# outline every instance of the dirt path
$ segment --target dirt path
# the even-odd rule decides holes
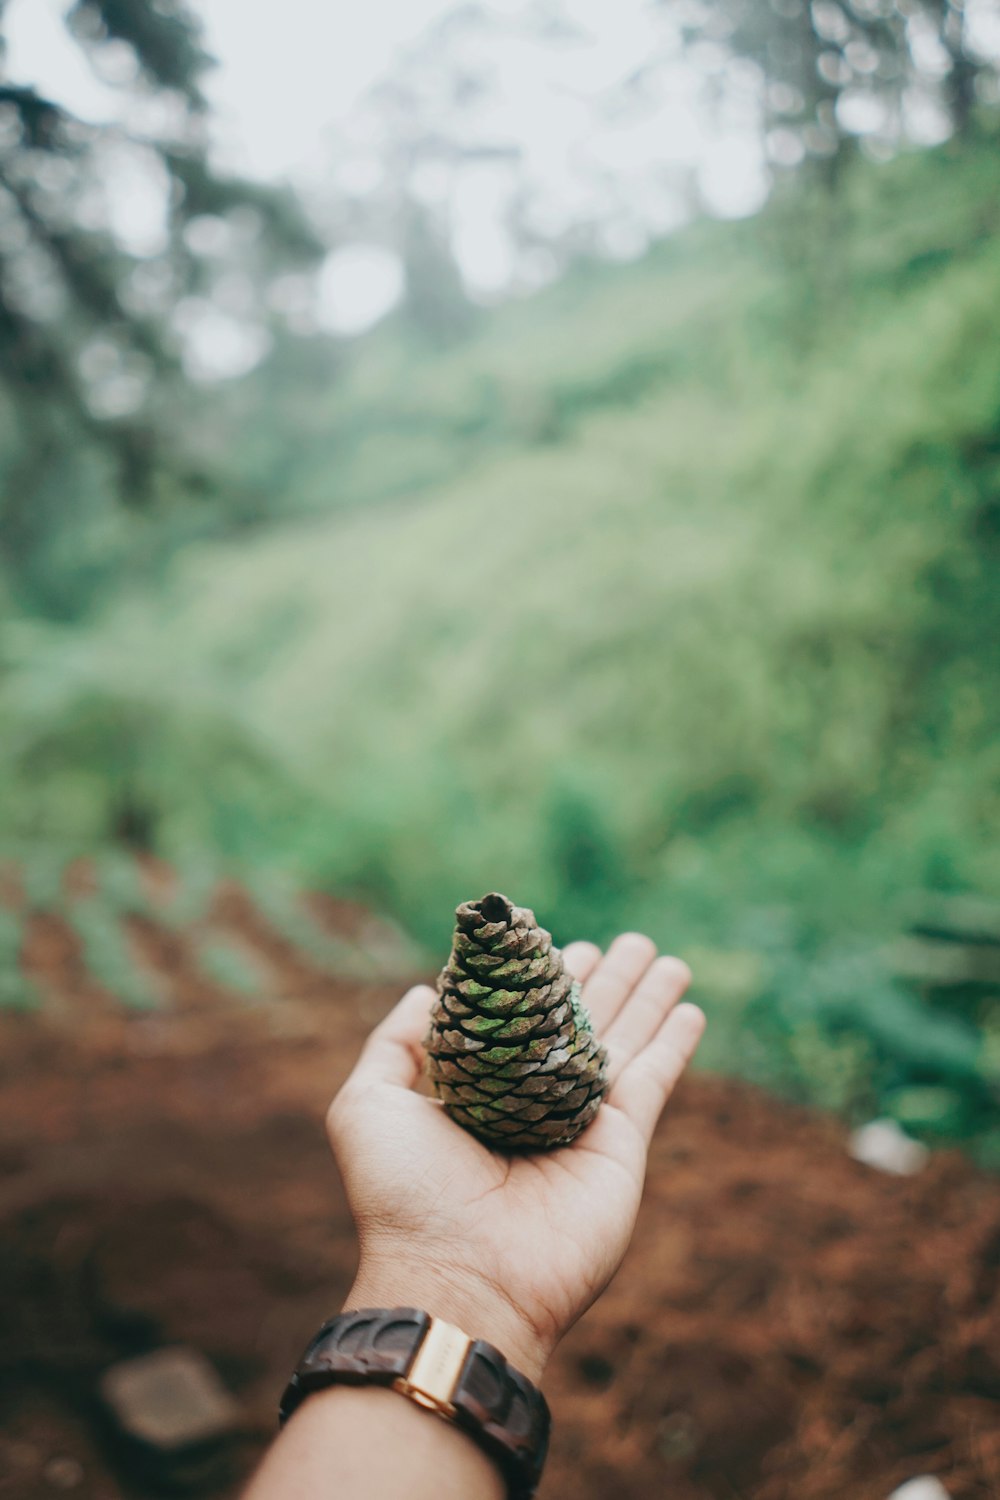
[[[137,920],[134,943],[169,995],[167,1010],[126,1015],[82,974],[78,949],[54,917],[33,926],[26,958],[48,1001],[39,1017],[0,1017],[0,1497],[49,1500],[60,1490],[99,1500],[154,1493],[103,1428],[94,1398],[95,1379],[112,1360],[166,1343],[189,1343],[210,1357],[247,1412],[247,1432],[207,1492],[232,1495],[272,1431],[275,1401],[287,1372],[314,1326],[339,1305],[353,1275],[353,1237],[322,1135],[322,1112],[371,1025],[394,999],[399,987],[331,980],[269,930],[237,892],[227,897],[226,920],[264,967],[274,1002],[246,1001],[201,978],[182,939]],[[638,1236],[615,1286],[564,1344],[547,1384],[556,1430],[543,1496],[635,1500],[875,1500],[918,1473],[938,1473],[955,1500],[1000,1497],[1000,1186],[953,1154],[938,1156],[918,1178],[893,1180],[850,1161],[838,1123],[794,1110],[739,1084],[699,1076],[685,1083],[657,1137]]]

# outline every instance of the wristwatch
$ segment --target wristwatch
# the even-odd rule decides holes
[[[473,1340],[458,1328],[415,1308],[350,1310],[326,1322],[310,1342],[283,1395],[278,1413],[282,1426],[309,1394],[334,1384],[375,1384],[392,1388],[466,1431],[501,1466],[511,1500],[531,1500],[538,1486],[548,1446],[551,1418],[544,1396],[523,1374],[511,1367],[497,1349],[483,1340]]]

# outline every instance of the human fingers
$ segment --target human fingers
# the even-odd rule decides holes
[[[677,1082],[695,1052],[705,1027],[705,1016],[697,1006],[686,1002],[672,1009],[653,1038],[622,1070],[609,1096],[608,1102],[623,1112],[633,1122],[648,1145],[659,1117]]]
[[[418,985],[408,990],[394,1008],[370,1034],[348,1082],[353,1085],[380,1083],[388,1083],[401,1088],[412,1088],[420,1076],[424,1059],[423,1042],[428,1029],[430,1009],[435,993],[428,985]]]
[[[600,948],[591,942],[577,941],[566,946],[562,951],[564,965],[571,976],[582,984],[589,978],[602,956]]]
[[[625,933],[615,938],[607,952],[595,966],[586,983],[583,997],[598,1034],[602,1037],[624,1003],[634,986],[646,971],[656,954],[656,948],[650,938],[638,933]]]
[[[602,1037],[608,1049],[612,1084],[621,1071],[653,1038],[690,983],[691,975],[689,968],[678,958],[664,955],[655,959],[632,990]]]

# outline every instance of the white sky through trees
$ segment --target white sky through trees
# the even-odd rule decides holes
[[[385,182],[417,141],[441,139],[448,149],[408,170],[407,182],[447,224],[451,248],[470,293],[487,299],[542,283],[557,262],[540,250],[532,263],[511,227],[513,214],[541,247],[584,232],[587,248],[626,260],[698,210],[736,217],[759,209],[769,189],[761,132],[761,81],[755,69],[704,43],[682,55],[674,8],[647,0],[484,0],[476,6],[449,0],[367,0],[355,6],[311,0],[189,0],[218,65],[205,78],[218,165],[256,178],[292,180],[327,226],[335,248],[319,280],[319,322],[339,334],[360,332],[391,306],[402,292],[401,266],[384,234],[393,207]],[[8,74],[14,81],[32,83],[84,118],[107,121],[138,108],[125,91],[99,82],[61,24],[68,0],[9,0],[5,20]],[[124,244],[136,254],[155,254],[159,224],[156,175],[123,157],[107,175],[108,216]],[[222,374],[260,356],[231,329]],[[910,133],[929,142],[949,132],[928,105]],[[449,98],[457,67],[475,81],[468,100]],[[995,0],[971,0],[968,10],[997,20]],[[373,85],[395,79],[395,98],[373,102]],[[223,347],[222,325],[217,320],[207,342]],[[450,31],[427,33],[450,16]],[[210,351],[199,373],[212,370]]]
[[[492,0],[481,8],[508,32],[495,52],[490,101],[481,113],[485,141],[511,149],[519,179],[528,178],[556,227],[573,223],[574,215],[608,213],[593,197],[595,176],[621,177],[623,195],[649,199],[649,225],[608,224],[606,251],[626,257],[643,249],[646,234],[666,230],[681,216],[677,205],[656,203],[645,179],[664,163],[696,169],[701,195],[715,212],[740,214],[758,208],[766,189],[752,118],[711,126],[695,107],[696,74],[679,59],[655,109],[642,109],[627,121],[609,119],[601,103],[663,45],[662,13],[648,0],[576,0],[570,9],[577,34],[563,46],[548,48],[516,32],[522,15],[538,8],[520,0]],[[356,187],[366,170],[359,129],[366,92],[395,68],[429,26],[457,8],[453,0],[368,0],[356,7],[318,5],[315,0],[192,0],[217,65],[204,81],[213,109],[214,152],[220,165],[255,177],[291,180],[316,202]],[[10,0],[7,12],[8,72],[13,79],[33,83],[85,118],[102,122],[121,117],[123,95],[98,80],[63,28],[64,0]],[[495,170],[465,171],[455,200],[455,254],[473,294],[500,295],[515,277],[505,223],[513,179],[501,185]],[[398,298],[401,284],[398,267],[384,249],[354,243],[335,252],[320,281],[321,318],[337,332],[360,332]],[[115,227],[131,250],[154,253],[157,243],[156,187],[122,165],[118,192],[109,187]]]

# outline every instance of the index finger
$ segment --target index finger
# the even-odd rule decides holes
[[[572,977],[581,983],[585,983],[600,961],[602,956],[600,948],[588,941],[574,941],[562,949],[562,958],[565,967]]]

